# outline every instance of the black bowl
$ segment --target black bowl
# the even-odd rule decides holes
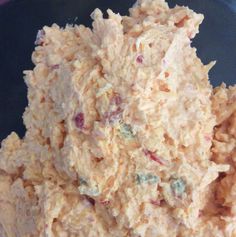
[[[128,13],[128,8],[131,7],[135,0],[69,0],[18,0],[14,1],[0,0],[0,77],[0,141],[8,135],[11,131],[15,131],[22,137],[25,131],[22,121],[22,114],[27,103],[26,94],[26,87],[22,78],[22,71],[26,69],[32,69],[31,54],[34,48],[34,42],[37,31],[45,25],[50,25],[54,22],[64,27],[66,23],[75,24],[73,23],[91,25],[90,13],[97,7],[104,11],[109,7],[115,12],[119,12],[123,15]],[[236,0],[168,0],[169,4],[173,6],[176,4],[188,6],[196,11],[205,14],[205,19],[200,29],[200,34],[193,40],[193,45],[197,47],[199,56],[205,64],[213,60],[217,60],[217,65],[211,70],[210,77],[211,82],[214,86],[219,85],[223,80],[227,85],[235,84],[236,80]]]

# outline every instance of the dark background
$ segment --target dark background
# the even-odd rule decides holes
[[[128,13],[128,9],[136,0],[18,0],[14,1],[0,0],[0,141],[8,135],[11,131],[15,131],[22,137],[25,131],[22,119],[22,114],[27,103],[26,92],[26,87],[24,83],[22,71],[26,69],[32,69],[31,54],[34,48],[34,43],[37,31],[45,25],[50,25],[56,23],[64,27],[66,23],[91,25],[90,13],[97,7],[104,11],[109,7],[115,12],[119,12],[123,15]],[[201,33],[194,40],[193,45],[198,48],[198,54],[204,63],[214,60],[218,61],[216,65],[210,74],[210,78],[211,82],[214,86],[218,85],[223,81],[229,84],[236,84],[236,0],[168,0],[170,6],[174,6],[175,4],[186,5],[198,12],[205,14],[205,19],[200,29]]]

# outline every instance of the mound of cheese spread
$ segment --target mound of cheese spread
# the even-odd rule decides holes
[[[208,73],[214,62],[204,66],[191,44],[203,19],[203,15],[197,14],[188,8],[177,6],[171,9],[164,0],[139,0],[130,10],[130,16],[121,16],[108,10],[108,18],[104,18],[101,11],[97,9],[92,13],[93,22],[92,29],[79,25],[60,27],[55,24],[39,31],[36,41],[37,46],[31,57],[36,67],[31,71],[25,71],[25,81],[28,87],[28,105],[23,116],[27,132],[22,140],[13,131],[2,143],[0,153],[0,237],[7,237],[236,237],[236,86],[227,88],[224,84],[214,90],[208,81]]]

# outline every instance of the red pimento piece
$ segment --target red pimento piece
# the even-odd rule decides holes
[[[206,141],[210,142],[212,139],[211,135],[207,134],[206,133],[204,137]]]
[[[112,123],[115,122],[115,121],[120,119],[122,111],[122,110],[119,106],[116,110],[109,113],[105,113],[104,118],[110,122],[108,123]]]
[[[120,105],[122,104],[122,99],[120,95],[118,94],[117,94],[113,96],[110,101],[110,107],[108,111],[104,113],[104,121],[108,121],[109,123],[113,123],[120,120],[122,115],[123,110],[122,109]]]
[[[161,158],[156,155],[155,152],[152,152],[146,149],[145,148],[144,153],[146,156],[147,156],[152,160],[160,164],[160,165],[164,165],[164,163]]]
[[[143,55],[139,55],[138,57],[137,55],[136,61],[137,63],[142,64],[144,59]]]
[[[55,70],[53,69],[59,69],[59,64],[54,64],[56,65],[52,65],[51,68],[51,69]]]
[[[118,95],[114,97],[115,103],[118,107],[122,102],[122,99],[120,95]]]
[[[160,206],[160,200],[150,200],[150,203],[157,206]]]
[[[74,120],[77,128],[82,129],[84,128],[84,114],[81,112],[80,112],[75,116]]]
[[[204,213],[202,212],[204,211],[200,210],[198,216],[198,217],[202,217]]]
[[[100,200],[100,204],[105,205],[105,206],[110,204],[110,201],[108,200]]]
[[[86,200],[93,206],[95,205],[95,200],[92,198],[86,195],[85,196]]]
[[[122,111],[120,107],[118,107],[114,112],[113,110],[110,114],[110,117],[115,117],[119,116]]]

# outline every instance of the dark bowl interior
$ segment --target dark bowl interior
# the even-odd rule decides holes
[[[45,25],[50,25],[54,22],[64,27],[67,23],[74,24],[85,24],[87,27],[91,25],[90,13],[97,7],[102,9],[105,13],[106,8],[110,8],[115,12],[119,12],[123,15],[128,13],[128,9],[136,1],[132,0],[66,0],[18,0],[14,1],[0,0],[0,59],[0,129],[0,141],[8,135],[12,131],[16,131],[20,136],[24,136],[25,130],[22,120],[22,114],[27,103],[26,91],[26,87],[24,83],[22,71],[26,69],[32,69],[31,54],[34,48],[34,42],[37,31]],[[200,34],[194,39],[193,44],[198,50],[198,55],[205,64],[213,60],[217,60],[217,63],[210,73],[210,78],[211,82],[214,86],[218,85],[223,81],[229,85],[235,84],[236,66],[236,0],[168,0],[170,6],[178,5],[185,5],[205,15],[205,19],[200,29]]]

